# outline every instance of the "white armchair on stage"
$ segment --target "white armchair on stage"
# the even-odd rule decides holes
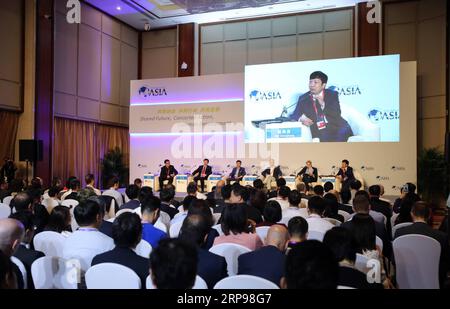
[[[343,118],[347,121],[352,129],[354,136],[348,137],[348,142],[361,142],[376,141],[380,141],[380,128],[378,125],[371,123],[367,116],[364,115],[352,107],[341,103],[341,114]]]

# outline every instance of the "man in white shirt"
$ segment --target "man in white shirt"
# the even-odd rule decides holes
[[[99,196],[101,195],[101,191],[99,189],[95,188],[95,179],[93,174],[88,174],[85,176],[86,188],[92,189],[95,193],[95,194]]]
[[[104,215],[104,211],[100,205],[94,200],[87,200],[86,202],[79,205],[74,208],[74,213],[75,219],[80,227],[77,231],[73,232],[65,241],[63,249],[63,258],[68,259],[75,259],[79,260],[82,272],[85,272],[91,266],[92,258],[99,254],[114,249],[114,243],[113,239],[98,231]]]
[[[283,211],[290,207],[290,205],[288,199],[290,192],[290,188],[286,186],[281,186],[278,191],[277,196],[278,197],[268,199],[271,200],[275,200],[280,204],[282,211]]]
[[[323,212],[325,211],[326,203],[320,196],[312,196],[308,203],[308,209],[309,217],[306,219],[308,223],[308,231],[314,231],[319,232],[324,234],[330,229],[334,227],[334,225],[328,221],[322,218]]]
[[[117,177],[113,177],[109,180],[108,185],[111,188],[103,192],[103,195],[111,196],[111,197],[115,198],[117,205],[120,208],[122,206],[123,202],[123,197],[121,193],[116,190],[119,188],[119,178]]]
[[[299,192],[296,190],[292,190],[289,194],[288,200],[289,202],[289,206],[288,208],[283,210],[282,213],[282,218],[281,222],[287,225],[289,220],[294,217],[299,216],[300,216],[306,219],[308,216],[308,212],[306,208],[299,208],[301,200],[301,196]]]

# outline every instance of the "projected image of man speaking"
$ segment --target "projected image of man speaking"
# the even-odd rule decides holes
[[[297,105],[295,109],[289,118],[294,121],[299,121],[311,129],[312,138],[319,138],[320,142],[346,142],[353,133],[351,128],[346,120],[342,118],[339,100],[337,91],[326,89],[328,78],[326,74],[320,71],[316,71],[310,74],[309,91],[299,97]]]

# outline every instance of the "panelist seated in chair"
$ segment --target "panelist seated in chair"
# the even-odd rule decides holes
[[[297,175],[297,177],[301,178],[302,182],[303,182],[308,186],[312,183],[317,182],[318,178],[318,172],[317,168],[312,166],[312,164],[311,160],[307,160],[309,161],[306,161],[306,164],[300,171]]]
[[[160,172],[159,179],[160,190],[162,190],[164,185],[164,181],[167,181],[167,184],[172,184],[175,176],[179,173],[178,172],[174,167],[174,166],[170,164],[170,160],[166,159],[164,162],[164,166],[162,167]]]
[[[203,161],[203,165],[199,166],[193,173],[192,176],[194,177],[194,181],[196,182],[200,181],[201,187],[201,192],[205,192],[205,182],[212,173],[212,167],[208,165],[210,160],[205,158]]]
[[[346,142],[348,138],[354,135],[352,129],[348,123],[341,115],[341,110],[339,101],[338,92],[330,89],[326,89],[326,85],[328,81],[328,76],[319,70],[310,74],[309,91],[299,97],[297,105],[295,109],[289,118],[294,121],[299,121],[303,124],[311,128],[312,139],[317,138],[322,142]]]
[[[229,175],[226,180],[228,185],[231,181],[235,181],[240,182],[242,179],[246,174],[245,168],[244,168],[240,165],[242,164],[241,160],[237,160],[236,162],[236,166],[234,167]]]
[[[269,167],[268,167],[261,173],[263,178],[264,179],[262,179],[266,187],[270,189],[271,188],[271,184],[273,181],[277,181],[281,176],[282,178],[282,173],[281,169],[279,165],[275,166],[275,162],[272,158],[269,161]]]

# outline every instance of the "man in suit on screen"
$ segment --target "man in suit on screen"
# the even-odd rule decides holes
[[[347,122],[341,115],[340,102],[339,104],[338,92],[330,89],[326,89],[326,85],[329,77],[321,71],[317,71],[310,74],[309,91],[299,97],[297,105],[294,111],[289,117],[292,121],[300,121],[302,124],[311,128],[311,133],[313,138],[319,138],[321,142],[346,142],[353,133],[351,128]]]

